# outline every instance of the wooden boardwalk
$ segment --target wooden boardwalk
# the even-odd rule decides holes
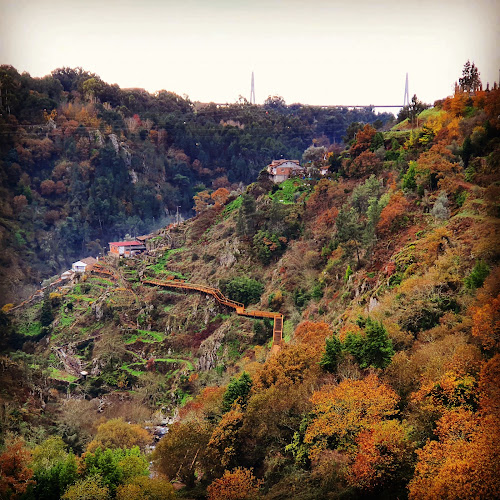
[[[198,284],[190,283],[180,280],[174,279],[160,280],[150,278],[142,280],[142,283],[158,286],[188,290],[193,290],[212,295],[220,304],[233,308],[238,315],[257,318],[271,318],[274,320],[273,331],[273,350],[279,349],[283,341],[283,324],[284,318],[281,313],[262,311],[249,310],[245,309],[244,304],[232,300],[224,296],[220,290],[209,286]]]

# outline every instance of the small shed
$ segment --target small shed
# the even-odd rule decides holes
[[[81,273],[89,272],[97,262],[97,259],[96,259],[92,257],[88,257],[83,259],[72,264],[72,271],[76,272]]]
[[[127,257],[135,255],[142,252],[146,249],[145,245],[141,242],[136,240],[132,241],[109,242],[110,250],[110,254],[118,257],[123,256]]]

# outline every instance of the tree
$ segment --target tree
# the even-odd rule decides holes
[[[360,365],[363,369],[371,365],[377,368],[384,368],[390,363],[394,353],[392,342],[389,337],[387,331],[380,320],[380,322],[375,321],[368,317],[365,322],[366,339],[364,344],[362,362]]]
[[[131,424],[126,422],[120,417],[115,419],[111,419],[99,425],[95,436],[92,442],[88,446],[86,451],[92,452],[99,447],[103,449],[108,448],[130,448],[137,446],[143,450],[151,441],[151,437],[147,431],[137,424]]]
[[[36,483],[33,490],[36,498],[42,500],[51,500],[55,498],[60,498],[68,486],[76,481],[78,477],[77,472],[77,464],[75,456],[71,453],[67,453],[66,449],[66,445],[61,437],[50,437],[33,450],[32,463]]]
[[[397,122],[400,122],[408,118],[412,124],[417,116],[425,109],[429,108],[429,105],[424,103],[417,98],[416,93],[412,98],[411,103],[407,106],[403,107],[398,114],[397,118]]]
[[[252,237],[255,231],[255,219],[256,205],[255,200],[251,194],[245,192],[242,196],[242,203],[240,207],[238,215],[237,230],[237,234],[240,236]]]
[[[445,220],[449,219],[450,215],[450,211],[448,207],[449,202],[447,195],[445,191],[441,191],[435,202],[433,207],[431,213],[436,219]]]
[[[443,498],[480,499],[496,498],[500,497],[500,478],[498,460],[500,449],[500,443],[497,438],[499,430],[498,417],[493,415],[481,416],[460,407],[445,413],[439,421],[435,433],[439,440],[428,441],[422,449],[417,450],[418,460],[413,478],[409,484],[409,498],[413,500]]]
[[[42,306],[40,320],[43,327],[47,327],[51,324],[54,319],[51,302],[50,300],[49,293],[45,291],[44,298]]]
[[[110,492],[114,493],[119,485],[124,483],[129,478],[141,475],[148,476],[149,466],[148,461],[144,455],[140,452],[139,448],[136,446],[130,449],[123,449],[119,448],[113,449],[108,448],[104,449],[98,448],[93,453],[87,452],[83,455],[83,459],[86,477],[100,476],[103,484],[108,487]]]
[[[474,290],[474,289],[482,287],[485,280],[488,276],[490,272],[490,268],[487,263],[481,260],[475,262],[476,263],[470,274],[465,278],[464,282],[467,288]]]
[[[404,496],[405,487],[413,472],[413,455],[414,445],[410,438],[411,428],[407,425],[401,423],[397,420],[387,420],[376,423],[371,429],[362,431],[357,438],[357,446],[352,463],[349,465],[348,480],[351,485],[366,491],[378,491],[389,488],[393,493],[399,489]]]
[[[212,199],[216,204],[223,205],[226,203],[229,197],[230,193],[226,188],[222,187],[220,187],[210,195]]]
[[[250,304],[255,303],[259,301],[264,289],[264,285],[256,280],[242,276],[243,277],[237,277],[228,281],[220,281],[220,287],[227,296],[232,300],[243,303],[246,307]]]
[[[256,498],[260,487],[263,481],[255,478],[251,470],[239,467],[232,470],[231,472],[226,470],[221,478],[217,479],[210,484],[207,489],[209,500],[240,500]]]
[[[144,476],[140,476],[133,478],[125,484],[120,486],[117,488],[116,497],[117,500],[174,500],[176,497],[174,488],[168,479],[160,477],[156,477],[152,478]]]
[[[0,455],[0,494],[1,498],[14,499],[26,492],[28,487],[35,482],[32,480],[33,474],[33,470],[28,466],[31,459],[31,453],[24,445],[24,441],[19,439],[7,444],[5,449]]]
[[[153,462],[156,470],[167,477],[171,480],[179,478],[188,485],[192,486],[195,481],[195,471],[201,467],[205,458],[207,445],[210,439],[212,431],[212,427],[205,422],[201,422],[197,420],[190,420],[192,421],[177,422],[169,427],[169,431],[159,442],[153,454]]]
[[[358,156],[363,152],[367,151],[371,148],[372,142],[377,132],[370,124],[366,124],[363,128],[356,133],[355,140],[354,144],[351,146],[350,151],[352,157],[354,158]]]
[[[473,61],[472,65],[468,59],[464,66],[462,72],[462,76],[459,80],[459,87],[462,92],[475,92],[481,89],[481,85],[480,74]]]
[[[416,168],[416,164],[414,161],[410,161],[409,167],[407,171],[403,177],[402,183],[402,187],[404,190],[413,191],[417,188],[416,180],[416,175],[417,171]]]
[[[246,405],[252,385],[252,381],[250,376],[247,372],[243,372],[239,378],[233,378],[229,384],[223,397],[222,408],[224,412],[229,411],[235,402],[243,407]]]
[[[381,237],[386,237],[403,227],[408,219],[408,210],[410,205],[401,191],[398,191],[392,195],[387,204],[381,211],[379,220],[376,226],[377,231]]]
[[[312,460],[320,451],[330,447],[342,449],[347,449],[353,446],[357,437],[362,430],[370,429],[373,425],[399,413],[396,407],[399,399],[396,393],[388,386],[380,382],[376,376],[372,374],[361,380],[346,380],[335,386],[324,386],[321,390],[314,392],[311,399],[313,406],[314,418],[308,427],[303,441],[312,445],[310,455]]]
[[[473,322],[472,329],[472,333],[474,336],[479,338],[485,350],[492,352],[498,351],[500,347],[500,293],[495,297],[489,298],[484,304],[471,308],[472,318]]]
[[[347,244],[355,250],[356,252],[358,263],[360,259],[359,252],[362,242],[363,230],[362,226],[359,222],[358,215],[354,207],[348,208],[345,204],[339,212],[336,220],[337,234],[337,239],[340,243]]]
[[[320,362],[320,366],[326,371],[334,373],[336,372],[338,364],[340,360],[342,351],[342,345],[335,333],[332,337],[326,339],[325,344],[325,352],[324,352]]]
[[[98,476],[90,476],[80,480],[73,485],[69,487],[65,494],[61,498],[64,500],[108,500],[111,498],[109,490],[107,486],[103,484],[102,479]]]
[[[317,147],[313,145],[307,148],[304,152],[302,158],[302,163],[309,163],[313,167],[318,168],[324,164],[326,156],[327,150],[324,146]]]

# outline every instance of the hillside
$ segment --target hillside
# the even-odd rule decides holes
[[[8,302],[25,298],[39,287],[40,282],[64,271],[73,262],[89,255],[95,256],[108,250],[106,242],[147,233],[172,221],[178,210],[186,217],[192,215],[193,196],[208,189],[224,188],[233,191],[255,180],[259,172],[274,158],[299,158],[312,141],[340,142],[352,122],[375,123],[380,127],[391,118],[390,114],[376,114],[371,110],[323,109],[300,105],[287,105],[280,97],[269,98],[263,106],[250,105],[247,101],[225,105],[193,103],[189,99],[164,90],[151,94],[141,89],[125,89],[104,82],[96,75],[81,69],[60,68],[43,78],[33,78],[27,73],[20,74],[12,66],[0,66],[0,294]]]
[[[458,92],[383,132],[366,124],[343,151],[309,146],[310,176],[274,184],[265,173],[240,192],[216,185],[195,197],[196,217],[153,233],[146,253],[130,259],[105,258],[97,268],[66,286],[54,287],[27,306],[2,310],[2,436],[7,436],[0,463],[6,463],[17,449],[19,467],[0,478],[0,491],[26,491],[29,498],[81,497],[81,488],[95,488],[95,498],[240,498],[234,492],[265,499],[374,498],[492,498],[500,496],[498,456],[500,360],[500,286],[498,281],[500,238],[500,89],[487,92]],[[154,285],[154,281],[212,286],[250,310],[276,312],[284,315],[283,340],[272,349],[272,322],[241,316],[208,293]],[[168,433],[157,442],[152,458],[157,477],[148,479],[147,432],[163,435],[168,422]],[[176,493],[168,481],[178,481]]]

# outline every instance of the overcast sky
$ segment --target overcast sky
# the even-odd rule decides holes
[[[257,103],[263,102],[268,95],[282,95],[287,103],[332,104],[399,104],[403,102],[405,75],[409,73],[410,96],[416,93],[421,100],[430,103],[451,93],[466,60],[474,61],[480,70],[483,83],[498,81],[500,65],[500,2],[496,0],[329,0],[0,0],[0,64],[13,64],[20,72],[27,71],[33,76],[44,76],[57,67],[80,66],[99,75],[104,81],[126,87],[141,87],[153,92],[164,88],[203,102],[235,102],[241,94],[249,99],[251,74],[254,70]]]

